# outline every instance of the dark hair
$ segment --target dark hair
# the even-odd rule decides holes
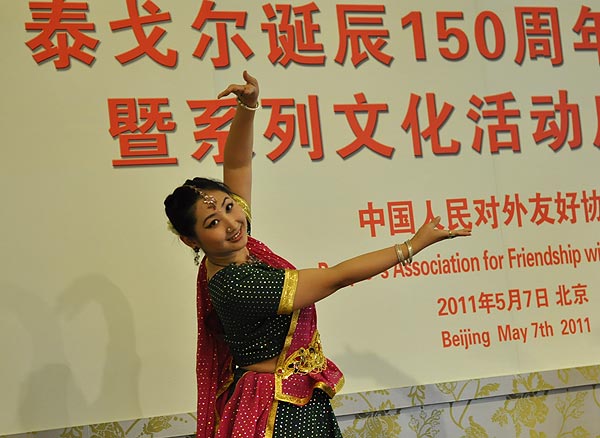
[[[186,180],[182,186],[176,188],[172,194],[168,195],[164,202],[166,214],[174,229],[179,235],[192,238],[196,238],[195,228],[196,220],[194,209],[196,202],[200,196],[194,188],[201,190],[215,190],[222,191],[231,196],[233,193],[227,185],[220,181],[208,178],[198,177]]]

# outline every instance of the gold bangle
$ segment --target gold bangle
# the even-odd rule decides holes
[[[244,103],[238,95],[237,100],[238,105],[247,110],[251,111],[255,111],[259,109],[260,107],[260,102],[259,104],[258,100],[255,107],[251,107]]]

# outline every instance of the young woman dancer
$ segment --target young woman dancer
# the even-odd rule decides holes
[[[453,237],[470,235],[468,228],[450,231],[437,229],[439,218],[422,226],[413,237],[402,243],[351,258],[330,268],[298,269],[251,236],[251,198],[254,113],[259,106],[259,89],[257,80],[244,71],[244,84],[232,84],[219,94],[219,98],[234,94],[238,103],[224,150],[223,182],[199,177],[188,180],[165,199],[165,210],[173,229],[184,243],[195,251],[198,263],[200,250],[204,255],[199,265],[197,285],[198,339],[197,363],[198,403],[198,437],[266,437],[271,438],[342,437],[330,401],[343,384],[343,375],[333,362],[324,356],[316,323],[315,303],[348,285],[368,279],[400,263],[410,263],[415,255],[432,244]]]

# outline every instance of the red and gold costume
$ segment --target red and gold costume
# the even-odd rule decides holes
[[[317,317],[314,305],[295,311],[291,310],[299,274],[290,263],[270,250],[267,246],[249,236],[247,247],[250,253],[250,261],[241,265],[232,264],[219,271],[208,281],[205,260],[201,263],[198,276],[198,339],[197,362],[198,396],[198,438],[249,437],[285,438],[314,436],[342,438],[329,400],[343,386],[343,376],[337,366],[323,355],[317,325]],[[243,370],[243,367],[272,358],[278,357],[275,373],[261,373]]]

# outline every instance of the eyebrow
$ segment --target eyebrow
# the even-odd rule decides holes
[[[206,221],[212,218],[216,213],[216,212],[209,215],[205,218],[203,222],[203,226],[206,227]],[[230,198],[230,197],[226,195],[223,200],[221,205],[221,209],[225,204]]]

